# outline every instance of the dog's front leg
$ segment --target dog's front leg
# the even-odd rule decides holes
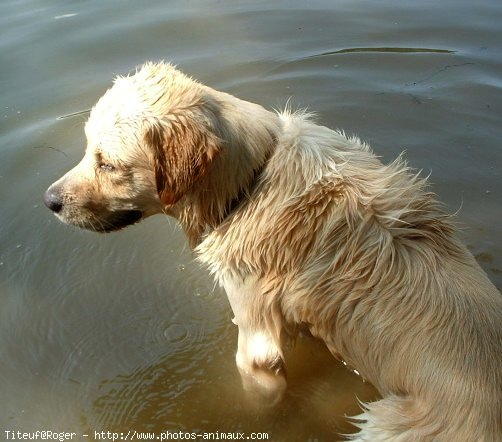
[[[239,331],[238,338],[238,348],[236,356],[236,363],[242,378],[244,389],[265,399],[271,404],[275,404],[281,399],[286,388],[285,370],[282,349],[271,331],[266,327],[270,322],[265,321],[266,309],[261,305],[262,299],[259,281],[253,278],[248,278],[244,280],[233,280],[225,281],[224,286],[235,317],[233,321],[238,327]]]
[[[238,348],[236,355],[236,361],[242,380],[244,389],[257,394],[273,403],[277,402],[281,399],[286,388],[286,383],[284,363],[280,349],[268,334],[263,330],[250,330],[246,325],[242,326],[236,316],[236,322],[239,327]]]

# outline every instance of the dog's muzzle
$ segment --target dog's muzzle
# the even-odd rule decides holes
[[[80,206],[74,202],[66,205],[66,210],[63,192],[60,187],[56,185],[52,185],[46,191],[43,198],[45,205],[62,221],[68,224],[76,225],[81,228],[98,232],[110,232],[119,230],[138,222],[143,218],[143,211],[131,209],[119,210],[107,210],[104,208],[98,212],[92,209],[87,205]]]

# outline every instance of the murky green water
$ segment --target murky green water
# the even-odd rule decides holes
[[[175,223],[159,216],[118,234],[98,235],[61,225],[42,204],[41,197],[45,188],[80,159],[84,145],[83,125],[86,113],[118,73],[126,73],[146,60],[167,59],[207,84],[271,108],[282,108],[289,99],[293,107],[306,107],[317,112],[321,123],[360,135],[388,162],[405,149],[411,165],[430,175],[435,190],[464,227],[460,233],[496,285],[502,288],[502,3],[496,0],[424,2],[320,1],[235,2],[231,1],[3,1],[0,5],[0,345],[0,439],[9,431],[64,430],[92,436],[95,431],[177,431],[268,432],[272,441],[333,441],[335,431],[350,431],[342,416],[357,412],[356,398],[371,399],[375,391],[331,358],[320,344],[301,339],[288,358],[290,388],[286,400],[274,411],[261,410],[245,398],[234,362],[236,332],[225,296],[196,263]]]

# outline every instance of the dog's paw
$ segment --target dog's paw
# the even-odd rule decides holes
[[[279,403],[282,399],[286,390],[287,385],[284,368],[275,367],[271,369],[268,367],[261,367],[254,364],[251,366],[243,366],[238,364],[238,366],[241,377],[243,387],[249,396],[262,405],[272,407]]]
[[[245,350],[241,348],[237,353],[236,357],[236,361],[241,377],[244,389],[253,396],[259,399],[264,399],[267,404],[274,405],[281,401],[287,386],[284,363],[281,356],[269,340],[258,339],[257,342],[252,342]]]

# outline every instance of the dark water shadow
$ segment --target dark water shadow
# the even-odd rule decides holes
[[[337,440],[337,434],[349,433],[355,430],[345,417],[361,413],[357,400],[370,401],[378,397],[373,387],[351,372],[333,358],[323,344],[310,338],[301,338],[287,358],[289,387],[286,396],[280,404],[269,408],[257,403],[243,391],[239,375],[234,362],[234,342],[224,343],[220,354],[199,358],[190,353],[176,357],[163,357],[153,364],[139,368],[134,372],[103,381],[98,387],[97,395],[82,421],[88,429],[103,429],[124,434],[129,430],[154,432],[159,435],[162,431],[211,432],[267,432],[273,441],[292,440],[290,435],[296,435],[296,440]]]

